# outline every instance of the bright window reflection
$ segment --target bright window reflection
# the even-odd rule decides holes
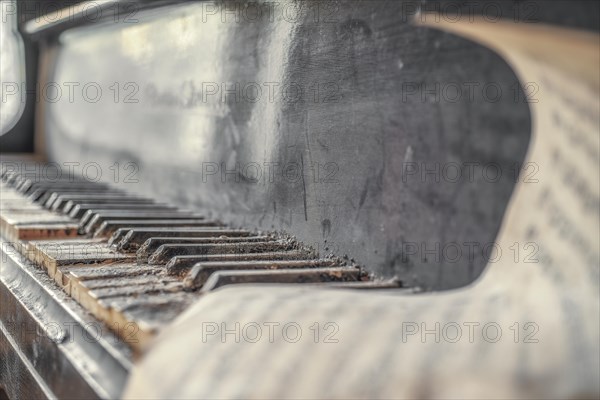
[[[24,48],[22,39],[17,29],[17,2],[13,0],[0,0],[0,78],[1,84],[0,93],[1,97],[0,110],[0,135],[7,133],[17,122],[22,114],[25,103],[25,100],[23,96],[25,88],[25,67]]]

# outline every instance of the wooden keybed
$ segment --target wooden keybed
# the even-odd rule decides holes
[[[246,283],[297,283],[365,289],[398,288],[402,286],[398,280],[374,281],[359,267],[348,261],[332,255],[320,257],[310,248],[283,234],[232,228],[218,221],[208,219],[198,213],[129,194],[101,183],[93,183],[81,178],[68,178],[56,182],[28,178],[19,173],[7,169],[2,171],[2,235],[25,257],[49,276],[57,286],[120,337],[136,354],[140,354],[158,332],[204,293],[226,285]]]

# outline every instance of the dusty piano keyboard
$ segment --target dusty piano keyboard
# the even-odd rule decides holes
[[[259,233],[241,229],[232,229],[217,221],[207,219],[197,213],[129,194],[102,184],[76,179],[54,181],[32,180],[16,172],[2,170],[2,236],[18,244],[17,248],[32,262],[47,273],[59,287],[98,319],[105,323],[136,351],[142,350],[154,335],[202,294],[226,285],[245,283],[299,283],[363,289],[401,287],[398,281],[374,282],[357,267],[334,257],[320,258],[311,250],[291,238],[271,233]]]

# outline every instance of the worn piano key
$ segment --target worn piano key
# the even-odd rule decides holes
[[[0,218],[3,229],[3,231],[7,232],[17,225],[34,224],[42,223],[43,224],[67,224],[73,222],[70,218],[54,214],[43,209],[29,201],[13,189],[2,186],[1,190],[0,203],[0,207],[2,211]]]
[[[111,279],[142,275],[155,273],[161,267],[145,265],[139,265],[135,263],[124,263],[105,266],[102,268],[89,268],[85,266],[70,266],[63,270],[76,280]]]
[[[3,201],[7,199],[15,200],[16,199],[21,199],[24,197],[15,191],[10,187],[3,183],[0,187],[2,191],[2,196],[0,196],[0,201]]]
[[[230,253],[253,253],[292,250],[294,247],[294,242],[283,240],[277,240],[279,241],[259,242],[223,243],[213,244],[166,244],[159,247],[152,255],[148,256],[138,251],[138,262],[146,262],[146,256],[148,264],[164,264],[173,257],[183,255],[223,254]]]
[[[112,220],[104,221],[97,230],[93,234],[94,237],[107,237],[113,234],[117,229],[124,228],[140,228],[145,227],[149,228],[168,227],[198,227],[221,226],[221,222],[202,219],[179,220],[165,219],[153,220],[149,221],[139,220],[120,220],[116,221]]]
[[[60,199],[65,202],[72,200],[77,201],[81,199],[94,198],[102,199],[119,198],[135,198],[139,197],[130,194],[118,188],[108,188],[93,186],[82,188],[74,187],[68,188],[39,188],[49,195],[45,197],[44,205],[48,207],[52,206],[56,200]]]
[[[118,280],[124,283],[120,287],[129,286],[126,282],[136,281],[136,285],[147,284],[158,285],[162,276],[164,281],[169,282],[168,278],[164,278],[164,269],[154,268],[150,268],[133,264],[117,264],[115,265],[107,265],[100,268],[79,268],[75,266],[68,267],[63,270],[63,275],[69,283],[70,295],[74,299],[87,308],[93,307],[97,300],[97,296],[91,296],[89,293],[90,286],[96,289],[105,288],[101,283],[102,282]]]
[[[161,276],[153,275],[135,275],[123,279],[122,277],[109,279],[95,279],[86,281],[81,285],[88,289],[116,288],[130,286],[146,285],[150,283],[157,284],[164,283],[162,284],[178,282],[178,279],[167,275],[159,275]]]
[[[37,182],[37,183],[27,180],[20,183],[14,187],[18,192],[26,196],[36,191],[61,191],[84,190],[88,190],[92,189],[96,190],[99,188],[90,184],[85,185],[78,182],[56,182],[52,183],[48,182]]]
[[[71,287],[73,275],[70,275],[70,271],[75,268],[96,269],[94,268],[90,268],[90,265],[84,264],[72,264],[69,265],[57,267],[54,275],[53,279],[61,289],[63,289],[67,294],[71,296]],[[109,264],[105,264],[107,265],[102,265],[102,268],[106,268]]]
[[[18,198],[24,198],[24,196],[16,191],[15,189],[8,184],[4,182],[0,182],[0,187],[2,190],[2,196],[0,200],[7,198],[15,199]]]
[[[6,187],[14,187],[17,183],[18,185],[18,176],[17,176],[13,174],[12,175],[8,175],[5,179],[3,177],[3,185],[4,183]]]
[[[26,192],[27,199],[43,205],[52,193],[47,190],[48,189],[43,188],[39,188],[34,190]]]
[[[35,202],[39,204],[44,208],[47,209],[46,205],[45,204],[47,200],[52,194],[53,193],[45,189],[36,189],[27,194],[27,199],[31,201]]]
[[[42,266],[48,271],[48,275],[54,279],[56,274],[60,272],[56,269],[60,266],[79,264],[88,264],[86,265],[106,263],[123,262],[133,259],[132,255],[117,252],[107,246],[105,242],[99,242],[93,239],[87,241],[83,240],[69,241],[45,242],[33,242],[29,244],[30,259]]]
[[[146,220],[167,219],[174,220],[197,219],[203,219],[204,217],[198,214],[187,211],[169,210],[164,211],[144,210],[128,210],[122,211],[114,210],[110,210],[102,212],[95,212],[93,210],[86,212],[87,219],[84,217],[80,223],[80,229],[82,233],[92,233],[105,221],[110,220],[114,221],[123,220]]]
[[[135,197],[125,193],[105,193],[101,192],[101,193],[68,194],[62,195],[53,193],[44,204],[45,207],[53,210],[57,210],[64,206],[69,201],[79,202],[92,201],[99,201],[103,200],[108,201],[128,201],[125,199],[129,199],[133,201],[143,200],[152,201],[147,199]]]
[[[114,198],[102,199],[100,198],[92,200],[84,200],[78,199],[74,200],[70,200],[66,202],[61,211],[64,213],[68,213],[74,208],[79,205],[90,203],[97,204],[99,209],[114,207],[114,206],[121,205],[132,207],[138,206],[142,207],[155,205],[159,205],[162,203],[157,203],[150,199],[142,198],[136,198],[124,197],[122,198]]]
[[[105,185],[100,185],[96,183],[84,181],[49,182],[36,182],[26,181],[15,187],[17,191],[25,195],[30,194],[37,190],[55,192],[84,191],[89,191],[91,190],[96,191],[103,189],[113,192],[122,192],[120,189],[112,188]]]
[[[36,189],[27,195],[27,199],[31,201],[43,203],[40,201],[40,197],[47,192],[43,189]]]
[[[293,269],[320,268],[338,266],[340,265],[339,260],[329,259],[306,259],[302,260],[252,261],[206,262],[196,263],[185,278],[183,282],[185,288],[191,290],[199,288],[204,285],[211,275],[219,271],[254,270],[274,270]]]
[[[59,216],[50,217],[48,216],[41,217],[42,221],[37,223],[35,219],[29,217],[25,217],[20,221],[14,214],[9,217],[4,211],[0,218],[0,232],[8,241],[17,241],[21,240],[25,241],[38,239],[51,238],[63,238],[74,237],[77,235],[78,225],[64,220],[61,220]]]
[[[3,199],[0,203],[0,210],[4,212],[13,211],[48,211],[41,207],[37,204],[33,203],[25,203],[21,200],[13,200],[9,199],[5,200]]]
[[[2,183],[0,187],[2,191],[2,195],[0,198],[1,202],[7,199],[25,199],[25,197],[21,194],[8,185],[4,183]]]
[[[169,205],[158,203],[114,203],[105,204],[97,203],[81,203],[76,205],[72,202],[68,202],[63,208],[62,212],[75,219],[81,219],[85,213],[91,210],[95,211],[108,210],[174,210],[178,208]]]
[[[309,283],[343,281],[357,281],[360,276],[360,270],[355,267],[335,267],[333,268],[321,268],[274,270],[255,270],[233,271],[221,271],[213,273],[200,290],[203,293],[211,291],[225,285],[237,284],[254,283]]]
[[[15,172],[11,172],[13,173],[9,173],[4,177],[3,178],[3,182],[10,186],[10,185],[14,184],[17,179],[19,178],[19,174]]]
[[[37,213],[42,212],[47,210],[40,209],[37,205],[33,204],[24,203],[16,201],[7,200],[0,202],[0,211],[6,215],[18,213]]]
[[[112,288],[108,288],[90,289],[83,286],[79,288],[77,293],[79,303],[85,308],[100,319],[112,323],[111,313],[111,309],[114,303],[109,299],[114,298],[143,298],[158,295],[171,294],[175,294],[183,291],[181,282],[173,282],[167,283],[157,282],[149,278],[148,283],[141,285]],[[120,322],[127,322],[126,318]]]
[[[38,205],[34,203],[27,203],[20,200],[12,199],[0,199],[0,210],[8,212],[9,211],[47,211],[42,208]]]
[[[20,178],[22,183],[26,183],[32,185],[38,185],[48,187],[53,187],[53,185],[59,186],[72,184],[72,185],[104,187],[108,187],[107,183],[99,182],[95,182],[88,179],[80,175],[72,174],[70,175],[54,177],[43,177],[38,176],[34,177],[22,176]]]
[[[39,175],[31,176],[27,174],[22,174],[18,177],[20,182],[25,182],[30,184],[43,185],[47,185],[58,184],[58,185],[70,183],[75,184],[86,184],[98,186],[100,187],[107,186],[105,183],[99,182],[94,182],[80,175],[74,174],[63,175],[53,176],[47,176]]]
[[[48,213],[48,211],[44,209],[39,205],[27,200],[21,195],[9,188],[2,187],[0,189],[1,193],[0,200],[0,209],[5,212],[12,210],[24,210],[22,211],[33,210]]]
[[[183,290],[183,283],[177,280],[170,282],[155,281],[140,285],[130,285],[115,287],[107,287],[88,289],[90,296],[96,299],[100,299],[104,298],[113,297],[132,296],[137,297],[144,294],[177,292]]]
[[[206,244],[229,243],[252,242],[267,242],[276,240],[275,236],[261,236],[237,237],[213,236],[215,237],[174,237],[168,238],[158,237],[149,239],[137,250],[138,260],[142,259],[145,260],[161,246],[165,244]]]
[[[45,208],[52,211],[59,211],[69,199],[73,198],[84,199],[92,199],[96,197],[105,197],[109,196],[113,197],[122,198],[128,196],[124,193],[107,193],[103,191],[88,191],[84,192],[76,190],[78,191],[64,192],[44,191],[35,201],[40,204]],[[31,196],[32,199],[34,197],[33,192]]]
[[[107,199],[105,200],[114,201],[118,200],[123,201],[128,201],[124,199],[133,199],[137,201],[137,198],[125,193],[121,192],[116,193],[110,192],[76,192],[72,193],[65,193],[67,194],[55,193],[51,194],[43,204],[47,208],[53,211],[61,211],[69,201],[78,202]]]
[[[10,188],[5,186],[6,185],[2,185],[1,188],[2,192],[2,196],[0,196],[0,201],[3,202],[10,200],[14,201],[15,200],[20,200],[28,203],[32,203],[32,202],[28,200],[23,196]]]
[[[236,237],[250,236],[252,233],[246,230],[230,229],[216,226],[210,227],[180,227],[146,228],[120,229],[113,235],[109,241],[109,245],[115,245],[120,250],[135,251],[148,239],[152,237],[213,237],[217,236]]]
[[[106,261],[96,264],[92,265],[88,264],[70,264],[63,266],[57,266],[55,270],[54,275],[52,278],[63,290],[70,294],[71,286],[71,275],[68,274],[67,267],[78,266],[90,268],[96,268],[101,269],[105,268],[110,265],[119,265],[128,260],[124,259],[114,261]]]
[[[32,261],[37,262],[37,260],[32,254],[38,250],[36,249],[49,249],[53,247],[59,250],[62,246],[61,243],[66,243],[64,252],[70,251],[67,246],[71,246],[71,251],[74,246],[97,245],[102,245],[104,241],[103,239],[92,239],[81,237],[73,238],[59,240],[55,239],[47,240],[43,239],[37,240],[33,240],[26,243],[27,252],[26,257]]]
[[[160,330],[164,326],[171,322],[193,302],[196,297],[184,292],[178,293],[162,293],[145,296],[141,298],[121,297],[114,297],[100,300],[97,305],[108,311],[105,322],[121,337],[123,341],[129,344],[138,355],[146,349],[151,340]]]
[[[41,191],[42,193],[37,197],[36,201],[41,204],[43,204],[45,208],[51,209],[52,204],[57,200],[64,196],[116,196],[127,196],[123,191],[114,189],[90,188],[83,189],[74,187],[69,189],[60,189],[56,190],[52,189],[38,189],[31,193],[30,197],[34,197],[34,193]]]
[[[68,217],[50,213],[46,210],[34,210],[22,210],[24,211],[15,210],[9,213],[4,213],[1,217],[4,222],[11,225],[15,224],[42,223],[54,224],[65,223],[71,223],[74,221]]]
[[[57,224],[35,223],[28,223],[30,224],[9,225],[1,227],[2,236],[6,237],[9,241],[24,241],[48,238],[54,238],[59,239],[73,237],[77,236],[77,224]]]
[[[108,245],[117,249],[119,250],[121,249],[117,246],[123,238],[131,229],[125,228],[119,228],[109,237],[108,241]]]
[[[106,209],[102,208],[96,209],[91,209],[86,211],[79,221],[80,225],[84,226],[96,218],[96,223],[100,223],[107,219],[111,219],[115,220],[120,219],[136,219],[136,217],[145,217],[150,219],[154,216],[163,216],[162,220],[171,215],[178,217],[183,217],[190,216],[197,219],[204,218],[188,210],[170,209],[164,209],[159,206],[155,206],[154,208],[138,208],[134,206],[136,208],[124,209]]]
[[[316,258],[315,253],[305,250],[293,250],[289,251],[267,252],[261,253],[221,254],[217,254],[178,256],[172,257],[165,266],[166,272],[171,275],[184,275],[196,264],[200,262],[215,262],[220,261],[224,262],[241,261],[252,261],[269,260],[274,261],[310,259]]]
[[[12,188],[3,183],[0,187],[2,191],[2,196],[0,196],[0,201],[10,200],[14,200],[19,199],[25,202],[31,203],[31,201],[27,200],[26,196],[24,196],[16,191]]]

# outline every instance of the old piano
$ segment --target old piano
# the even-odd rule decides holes
[[[524,82],[502,55],[473,40],[414,22],[422,11],[457,19],[549,26],[598,35],[598,1],[526,1],[472,2],[440,1],[177,1],[173,0],[39,1],[2,1],[2,70],[0,336],[0,398],[393,398],[559,396],[598,396],[598,349],[592,317],[583,320],[569,344],[548,339],[551,324],[525,299],[469,288],[497,260],[543,256],[535,238],[503,250],[496,239],[515,186],[539,178],[537,164],[525,159],[534,125],[529,100],[538,81]],[[458,354],[485,354],[492,328],[501,328],[505,338],[526,339],[539,329],[540,341],[519,348],[519,362],[498,372]],[[558,368],[537,375],[538,354],[544,347],[571,348],[581,368],[574,379],[552,375]],[[465,322],[484,326],[485,345],[451,353],[453,323],[466,335]],[[393,365],[405,356],[385,357],[408,343],[418,330],[429,351],[403,353],[413,366],[403,370]],[[486,318],[474,322],[454,309],[479,306]],[[533,293],[539,282],[526,277],[506,286]],[[558,308],[574,318],[580,308],[577,300],[563,300]],[[446,301],[440,295],[465,287],[475,295]],[[496,347],[487,360],[508,360],[512,348]],[[598,250],[597,241],[588,251],[593,282]],[[394,346],[381,335],[393,328],[401,323]],[[577,288],[591,298],[592,315],[598,291]],[[324,347],[303,345],[299,333]],[[539,288],[538,297],[549,304],[547,291]],[[487,279],[501,283],[506,274]]]

